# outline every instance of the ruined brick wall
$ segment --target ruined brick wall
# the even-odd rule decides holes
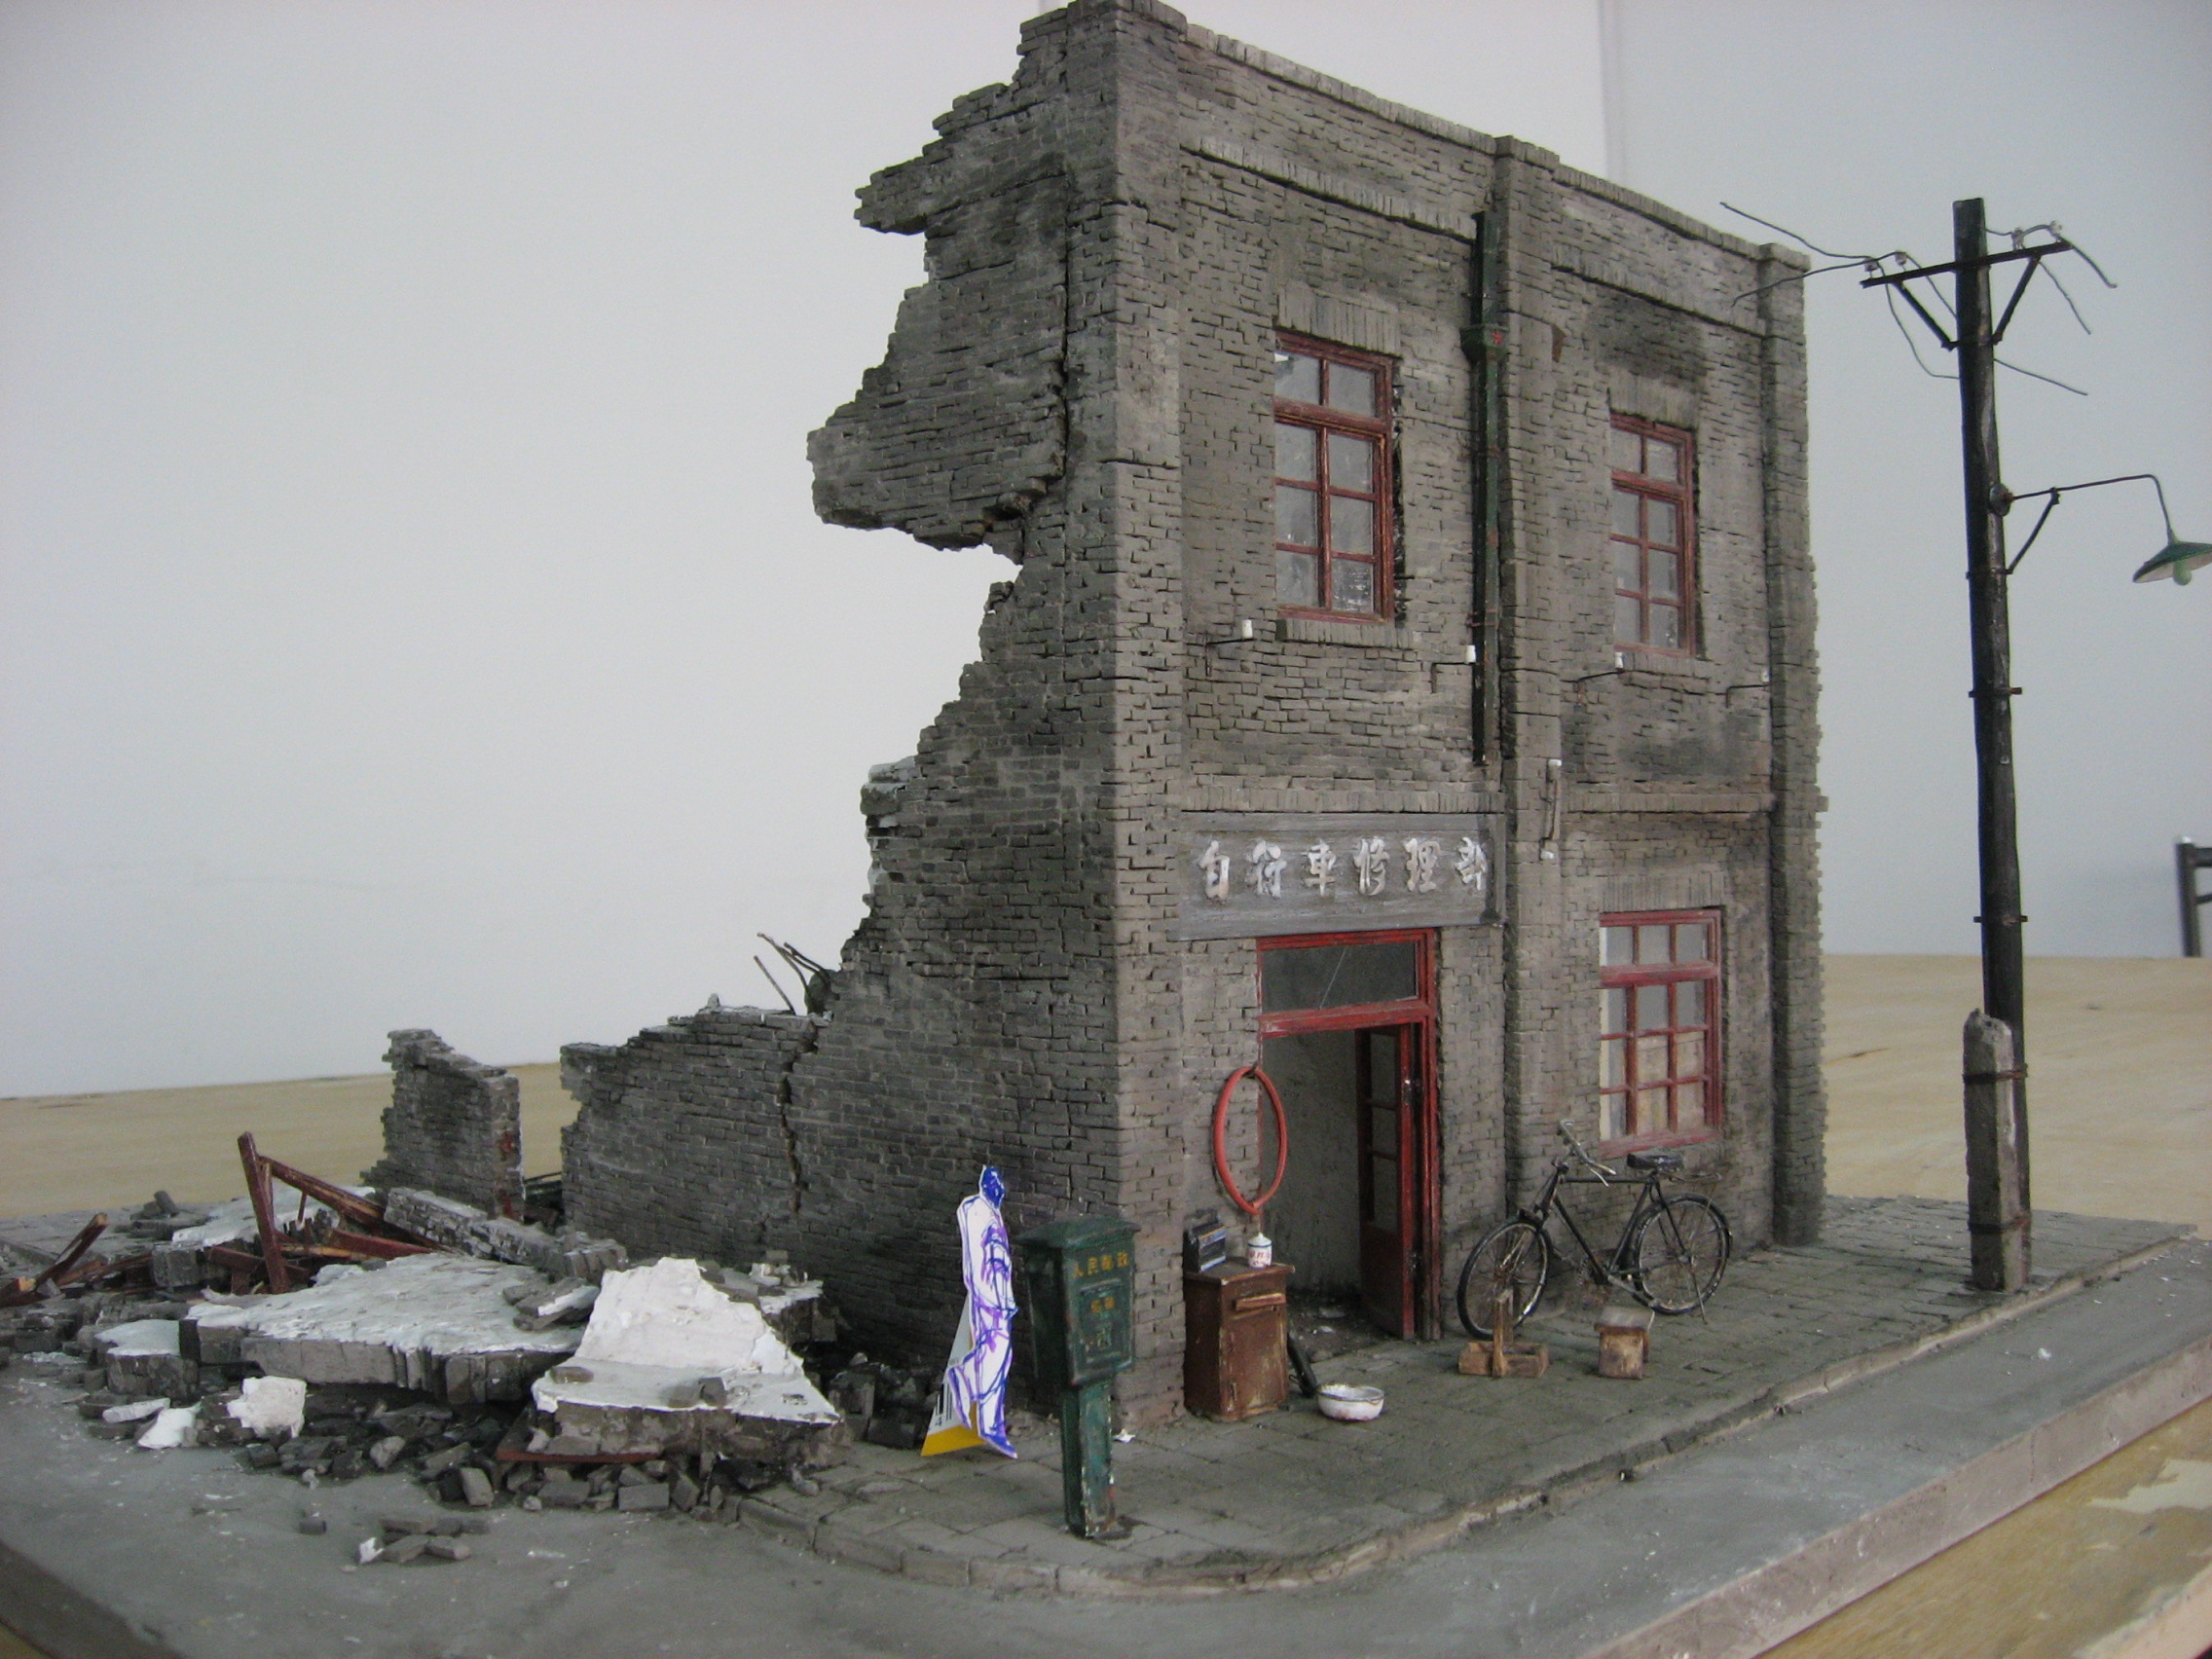
[[[385,1158],[361,1175],[363,1182],[377,1188],[407,1187],[423,1189],[501,1217],[519,1215],[523,1184],[519,1080],[501,1068],[484,1065],[451,1049],[433,1030],[408,1029],[390,1032],[385,1060],[393,1070],[392,1103],[383,1113]]]
[[[726,1044],[680,1021],[594,1061],[571,1159],[608,1157],[591,1224],[630,1238],[657,1160],[693,1162],[652,1191],[670,1238],[757,1236],[822,1272],[871,1350],[934,1359],[949,1337],[961,1295],[950,1213],[986,1161],[1006,1172],[1014,1229],[1057,1215],[1113,1210],[1138,1224],[1138,1363],[1123,1401],[1152,1411],[1175,1397],[1183,1328],[1176,1237],[1191,1209],[1216,1204],[1207,1122],[1221,1077],[1256,1051],[1256,937],[1295,928],[1192,916],[1196,851],[1208,837],[1456,834],[1479,823],[1497,867],[1483,902],[1435,906],[1442,1258],[1456,1258],[1548,1164],[1562,1114],[1589,1121],[1596,1086],[1597,916],[1611,908],[1714,907],[1726,921],[1728,1117],[1691,1156],[1752,1243],[1818,1225],[1821,1127],[1811,580],[1804,516],[1802,339],[1794,288],[1740,298],[1799,267],[1506,140],[1428,118],[1196,27],[1156,0],[1083,0],[1025,24],[1015,80],[958,100],[920,158],[876,175],[863,195],[863,223],[927,238],[928,283],[907,296],[885,361],[812,440],[818,509],[835,523],[901,528],[934,545],[991,544],[1018,568],[991,604],[958,698],[863,795],[876,872],[823,1021]],[[1387,355],[1396,367],[1396,613],[1373,625],[1281,616],[1272,549],[1271,356],[1279,328]],[[1705,580],[1696,655],[1656,661],[1614,648],[1605,540],[1611,416],[1635,414],[1693,429]]]
[[[618,1239],[636,1254],[691,1254],[741,1267],[758,1258],[761,1248],[787,1245],[801,1167],[787,1125],[786,1076],[796,1056],[814,1042],[820,1022],[812,1017],[713,1006],[647,1029],[617,1048],[585,1043],[563,1047],[562,1081],[580,1107],[563,1134],[565,1222],[569,1227]]]

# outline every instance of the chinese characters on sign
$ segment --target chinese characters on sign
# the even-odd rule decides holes
[[[1373,899],[1394,892],[1432,894],[1454,876],[1471,899],[1486,897],[1490,861],[1482,842],[1472,835],[1459,836],[1447,864],[1447,841],[1435,836],[1407,836],[1394,849],[1387,838],[1378,835],[1354,838],[1348,855],[1359,894]],[[1283,878],[1288,863],[1280,845],[1261,837],[1241,855],[1246,866],[1244,883],[1257,897],[1283,899]],[[1209,840],[1199,860],[1205,899],[1225,904],[1232,897],[1235,856],[1217,838]],[[1339,888],[1340,854],[1329,841],[1317,841],[1303,849],[1304,886],[1324,899]]]
[[[1187,824],[1175,927],[1179,938],[1220,939],[1382,927],[1495,924],[1499,918],[1498,896],[1508,866],[1497,857],[1504,824],[1492,814],[1442,812],[1371,817],[1346,813],[1222,814]]]

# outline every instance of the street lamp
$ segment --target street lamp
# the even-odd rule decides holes
[[[2140,583],[2171,578],[2179,585],[2187,585],[2194,571],[2212,564],[2212,543],[2182,540],[2174,532],[2160,479],[2152,473],[2120,476],[2021,494],[2000,492],[2000,512],[2022,500],[2047,498],[2046,506],[2017,554],[2006,568],[2008,575],[2015,571],[2065,494],[2118,483],[2148,480],[2153,483],[2158,498],[2167,538],[2164,548],[2137,569],[2131,580]]]

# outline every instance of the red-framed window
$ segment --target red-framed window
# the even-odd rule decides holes
[[[1275,541],[1279,604],[1287,613],[1373,620],[1390,615],[1393,533],[1390,479],[1392,389],[1390,365],[1386,358],[1285,334],[1275,349],[1273,416]]]
[[[1720,1123],[1719,1051],[1721,983],[1719,916],[1715,910],[1606,914],[1601,922],[1601,1015],[1598,1114],[1600,1142],[1614,1146],[1690,1141],[1712,1134]]]
[[[1260,992],[1260,1034],[1263,1038],[1299,1032],[1376,1024],[1398,1018],[1417,1020],[1432,1017],[1435,1010],[1433,934],[1427,930],[1404,930],[1258,939]]]
[[[1693,503],[1693,442],[1688,432],[1630,417],[1614,416],[1610,439],[1612,477],[1610,539],[1615,645],[1683,655],[1694,654],[1695,584]]]

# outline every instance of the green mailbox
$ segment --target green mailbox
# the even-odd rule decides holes
[[[1134,1362],[1134,1224],[1116,1217],[1088,1217],[1052,1223],[1025,1234],[1016,1241],[1024,1269],[1035,1370],[1041,1386],[1059,1393],[1065,1511],[1068,1528],[1079,1536],[1098,1537],[1118,1531],[1111,1469],[1111,1380]]]

